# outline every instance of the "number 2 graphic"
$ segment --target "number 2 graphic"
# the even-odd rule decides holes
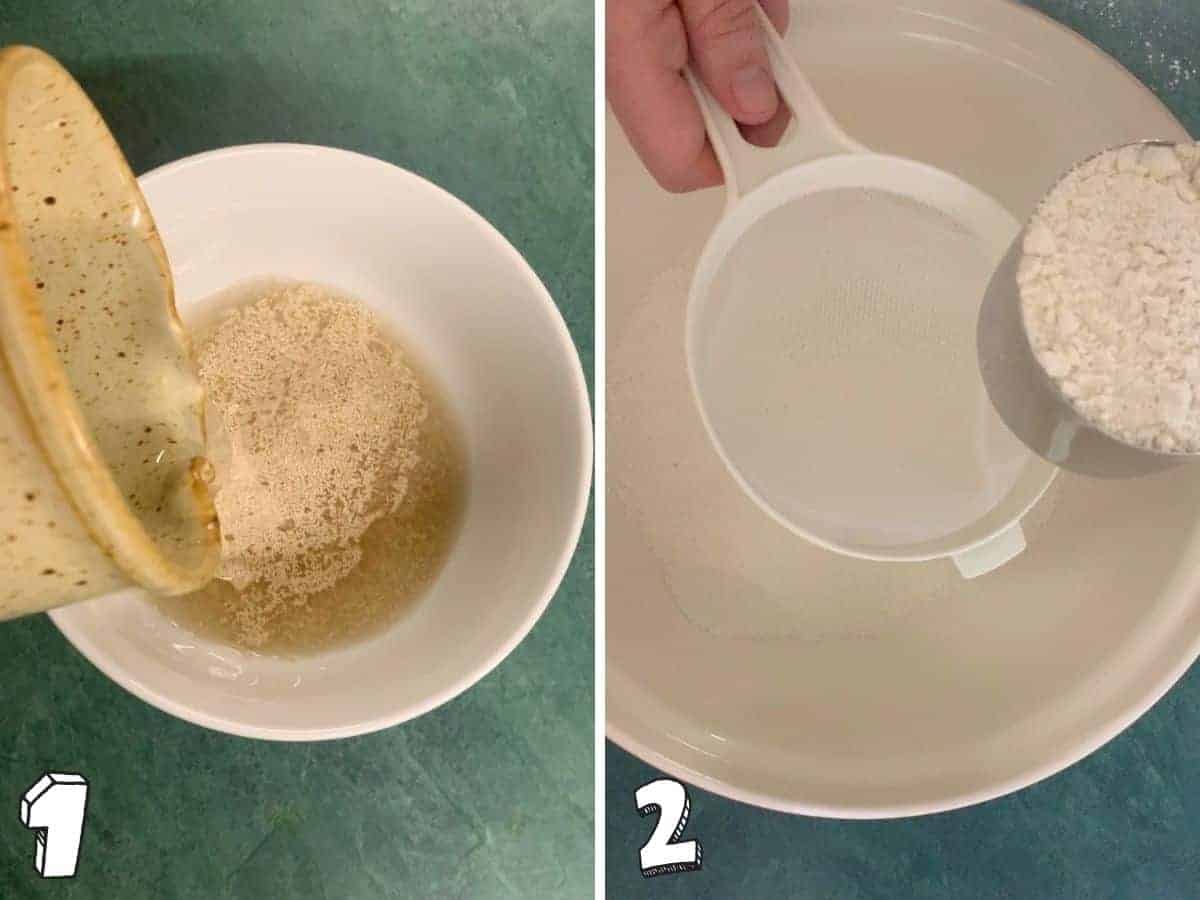
[[[43,878],[63,878],[74,877],[77,867],[88,793],[88,781],[78,774],[46,773],[21,797],[20,812],[22,824],[35,831],[35,868]]]
[[[700,870],[702,866],[702,845],[696,840],[677,842],[685,829],[690,811],[690,802],[685,788],[680,782],[669,779],[660,779],[642,786],[636,791],[635,799],[639,813],[643,817],[658,811],[659,817],[655,828],[640,851],[640,863],[643,876],[648,878],[663,874]]]

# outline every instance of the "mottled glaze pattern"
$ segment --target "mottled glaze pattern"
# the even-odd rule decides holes
[[[8,365],[4,364],[0,387],[0,573],[0,620],[48,606],[75,601],[116,589],[129,580],[95,541],[70,503],[38,445],[29,420],[13,390]],[[8,286],[0,279],[0,303],[7,302]]]
[[[6,576],[0,588],[0,620],[103,593],[125,584],[138,584],[163,593],[181,593],[208,581],[217,557],[216,523],[204,482],[202,399],[186,336],[175,312],[169,270],[149,213],[120,152],[98,113],[72,78],[42,51],[17,47],[0,52],[0,339],[6,375],[0,386],[0,564]]]

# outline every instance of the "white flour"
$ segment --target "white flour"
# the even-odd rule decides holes
[[[1200,452],[1200,170],[1200,149],[1192,145],[1129,147],[1103,153],[1073,170],[1040,205],[1027,232],[1018,277],[1025,323],[1034,351],[1042,366],[1085,419],[1126,443],[1167,452]]]

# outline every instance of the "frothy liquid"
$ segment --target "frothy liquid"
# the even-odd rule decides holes
[[[159,602],[174,618],[206,636],[254,650],[283,654],[316,652],[375,634],[409,610],[434,580],[453,543],[466,496],[462,443],[444,398],[397,340],[364,306],[320,286],[262,282],[234,287],[206,303],[207,321],[198,329],[197,352],[201,377],[208,392],[209,452],[216,470],[215,497],[223,534],[220,578],[198,593]]]

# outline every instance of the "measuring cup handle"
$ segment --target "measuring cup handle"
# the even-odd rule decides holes
[[[1013,524],[984,543],[969,550],[953,555],[952,559],[963,578],[969,580],[988,573],[1010,561],[1026,549],[1026,540],[1019,522]]]
[[[747,142],[741,135],[736,122],[727,114],[689,65],[686,76],[700,106],[708,135],[724,174],[729,205],[750,193],[775,175],[799,165],[827,156],[869,152],[845,133],[822,103],[768,17],[756,3],[755,8],[776,82],[783,98],[791,110],[794,120],[780,144],[773,148],[761,148]]]

